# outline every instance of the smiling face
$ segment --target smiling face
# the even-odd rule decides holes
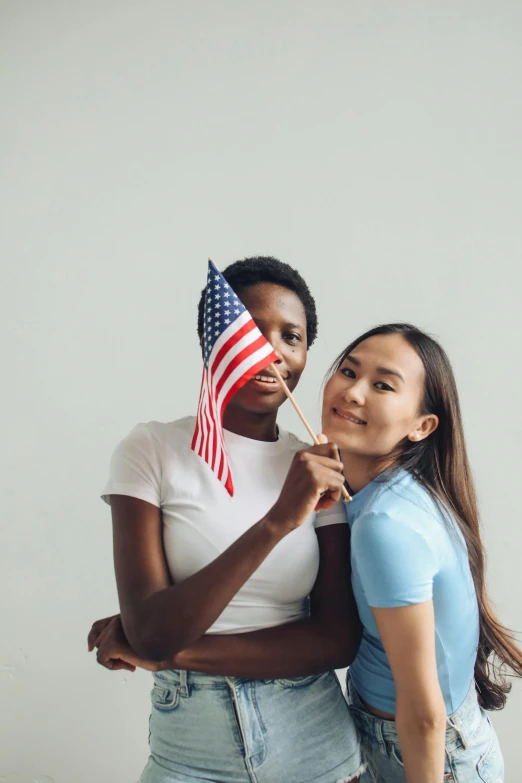
[[[386,458],[391,463],[405,441],[419,441],[427,436],[436,428],[438,421],[437,416],[420,414],[424,392],[425,370],[420,356],[401,334],[379,334],[368,338],[357,345],[345,359],[326,385],[323,399],[322,430],[346,455],[372,462]]]
[[[237,292],[240,299],[249,312],[261,332],[277,353],[279,358],[275,365],[290,389],[295,389],[306,363],[307,353],[307,325],[304,307],[300,299],[293,291],[274,283],[259,283]],[[264,414],[275,412],[287,398],[272,370],[266,369],[246,384],[236,393],[227,406],[225,413],[227,417],[239,413],[239,408],[244,413]]]

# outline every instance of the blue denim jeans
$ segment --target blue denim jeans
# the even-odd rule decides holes
[[[478,704],[474,681],[460,709],[447,718],[445,766],[443,780],[459,783],[504,783],[504,762],[496,734],[485,711]],[[358,731],[364,759],[367,764],[367,770],[361,778],[361,783],[402,783],[406,781],[399,742],[394,721],[377,718],[366,710],[347,674],[347,692],[350,709]]]
[[[362,772],[361,753],[354,725],[340,685],[332,672],[294,679],[260,680],[209,675],[171,670],[154,674],[149,738],[150,756],[140,783],[196,783],[200,781],[228,783],[345,783]]]

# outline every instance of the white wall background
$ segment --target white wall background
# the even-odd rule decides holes
[[[517,0],[343,0],[186,1],[166,0],[4,0],[0,5],[1,302],[2,372],[2,501],[0,678],[1,722],[0,774],[20,783],[135,783],[146,760],[149,675],[108,673],[86,654],[86,635],[92,621],[117,609],[112,563],[109,511],[98,498],[113,446],[138,421],[175,418],[195,410],[201,368],[194,322],[208,254],[221,266],[246,255],[269,252],[298,267],[317,296],[321,332],[297,397],[305,411],[318,422],[318,384],[331,359],[353,335],[378,322],[406,318],[438,335],[451,355],[459,382],[472,460],[478,483],[489,555],[489,584],[501,617],[511,627],[522,629],[520,494],[521,387],[522,123],[522,4]],[[507,709],[493,718],[505,752],[508,783],[521,781],[522,684],[516,682]],[[303,434],[292,410],[285,410],[283,422]]]

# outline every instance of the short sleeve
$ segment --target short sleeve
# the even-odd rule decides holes
[[[418,531],[406,523],[395,520],[385,513],[370,512],[361,516],[352,527],[352,560],[357,570],[368,604],[376,608],[389,608],[421,603],[433,597],[433,580],[437,571],[435,557],[425,537]]]
[[[316,529],[318,528],[336,524],[347,524],[347,518],[345,508],[344,501],[340,500],[325,511],[321,511],[316,514],[314,525]]]
[[[156,447],[149,429],[145,424],[138,424],[125,439],[118,444],[112,456],[110,463],[109,479],[101,495],[102,499],[110,505],[110,496],[114,494],[125,495],[143,500],[161,508],[161,467]]]

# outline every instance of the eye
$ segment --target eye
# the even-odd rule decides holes
[[[354,378],[356,377],[353,369],[349,367],[342,367],[340,371],[345,377]]]
[[[378,382],[373,385],[380,390],[389,391],[395,391],[390,385],[384,382]]]
[[[288,332],[283,334],[283,336],[286,341],[292,343],[300,342],[302,338],[301,337],[301,336],[295,333]]]

